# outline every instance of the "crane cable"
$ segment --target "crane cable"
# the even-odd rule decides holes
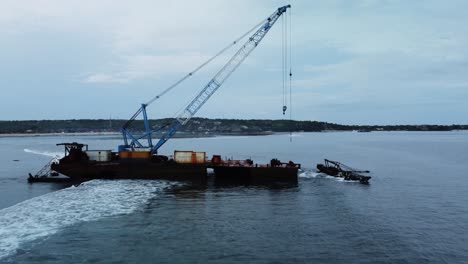
[[[290,65],[289,72],[289,93],[290,91],[289,98],[290,100],[289,104],[290,124],[290,142],[292,142],[292,137],[293,129],[292,124],[293,126],[292,115],[292,32],[291,34],[292,28],[292,14],[290,9],[289,20],[289,67]]]
[[[292,53],[292,49],[291,44],[292,40],[291,25],[292,15],[286,12],[283,20],[282,16],[282,71],[282,81],[283,109],[283,116],[288,108],[288,84],[289,86],[289,128],[290,140],[292,143],[292,134],[293,130],[292,123],[293,125],[292,118],[292,61],[291,57]],[[287,80],[287,74],[289,76],[289,84]],[[289,27],[289,35],[288,32],[288,25]],[[288,73],[288,65],[289,67],[289,74]],[[289,18],[289,24],[288,21],[288,16]]]
[[[261,22],[257,24],[248,31],[236,39],[228,45],[213,56],[190,72],[180,79],[165,89],[160,93],[147,102],[146,105],[147,106],[151,104],[165,94],[173,89],[181,83],[187,79],[192,76],[201,69],[219,56],[230,48],[237,44],[237,43],[248,35],[253,31],[257,29],[268,20],[268,18],[261,21]]]
[[[288,108],[288,74],[289,76],[289,107],[291,103],[291,82],[292,77],[291,60],[291,39],[290,41],[291,33],[291,16],[289,13],[289,23],[288,20],[288,14],[286,11],[284,18],[282,16],[282,71],[281,69],[282,75],[282,84],[283,106],[283,116]],[[289,35],[288,32],[288,23],[289,25]],[[288,72],[288,65],[289,67],[289,75]],[[291,113],[290,116],[291,119]]]
[[[284,15],[282,18],[282,39],[281,37],[282,44],[281,48],[282,64],[281,74],[282,76],[282,92],[283,114],[284,116],[287,109],[286,102],[285,83],[285,63],[286,65],[285,58],[285,24]]]

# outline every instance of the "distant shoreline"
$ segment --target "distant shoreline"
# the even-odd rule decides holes
[[[61,132],[59,133],[55,132],[50,133],[10,133],[0,134],[0,138],[23,137],[40,137],[61,136],[120,136],[123,134],[119,132]],[[281,132],[275,133],[271,132],[257,133],[237,133],[209,134],[205,134],[187,133],[184,132],[180,133],[176,133],[174,138],[201,138],[223,136],[263,136],[275,134],[284,134],[288,132]],[[156,137],[159,134],[155,134]]]
[[[192,120],[178,130],[175,137],[210,137],[220,135],[265,135],[277,133],[304,132],[360,131],[361,132],[384,131],[441,131],[468,130],[468,125],[392,125],[344,125],[332,123],[316,121],[280,120],[215,119],[199,118],[192,118]],[[0,121],[0,137],[41,136],[82,135],[121,135],[120,128],[126,125],[126,120],[117,119],[111,120],[102,120],[84,119],[82,120],[38,120],[16,121]],[[174,119],[158,119],[149,121],[152,129],[162,131],[173,123]],[[137,134],[141,134],[145,130],[145,126],[142,120],[134,120],[130,129]],[[161,134],[155,132],[154,136],[161,135]]]
[[[117,132],[69,132],[57,133],[12,133],[0,134],[0,138],[12,138],[19,137],[17,138],[28,137],[42,137],[65,136],[121,136],[121,133]],[[184,133],[176,134],[173,138],[204,138],[211,137],[234,136],[256,136],[279,135],[283,135],[291,133],[289,132],[268,132],[264,133],[236,133],[200,134]],[[349,132],[362,132],[355,130],[327,130],[325,131],[297,131],[291,132],[296,134],[299,133],[326,133]],[[427,131],[416,131],[396,130],[391,131],[372,131],[373,133],[380,132],[448,132],[467,131],[465,130],[461,130],[439,131],[435,130]]]
[[[10,133],[0,134],[0,138],[7,137],[37,137],[56,136],[90,136],[111,135],[121,135],[121,133],[115,132],[67,132],[59,133],[53,132],[55,133]]]

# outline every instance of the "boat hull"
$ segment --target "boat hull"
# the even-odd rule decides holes
[[[193,164],[180,164],[172,162],[165,162],[157,163],[149,161],[127,162],[116,161],[112,162],[80,162],[52,164],[51,169],[76,180],[101,179],[158,179],[182,181],[186,181],[201,182],[206,181],[207,177],[206,167],[201,165]]]
[[[221,182],[227,182],[249,184],[259,184],[279,182],[297,183],[298,179],[298,167],[248,167],[238,166],[240,167],[232,166],[215,166],[213,168],[216,179],[216,181]]]

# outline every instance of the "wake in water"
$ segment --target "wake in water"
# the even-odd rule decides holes
[[[289,137],[303,137],[303,134],[299,133],[293,133],[291,134],[284,134],[287,135]]]
[[[0,210],[0,259],[14,253],[22,243],[29,242],[55,233],[67,226],[81,222],[92,221],[107,217],[131,213],[137,210],[149,200],[165,189],[178,184],[164,181],[149,181],[127,180],[114,181],[94,180],[82,184],[77,187],[72,187],[47,194],[24,201],[11,207]]]
[[[315,172],[317,171],[311,170],[304,170],[300,172],[298,176],[301,178],[315,178],[324,174],[319,173]]]
[[[331,179],[335,181],[340,182],[355,183],[360,181],[343,180],[345,179],[340,177],[335,177],[322,173],[320,173],[314,170],[303,170],[298,176],[301,178],[311,179],[312,178],[316,178]]]
[[[64,153],[60,152],[55,152],[41,151],[28,149],[24,149],[24,152],[29,153],[40,155],[51,157],[56,157],[60,158],[64,156]]]

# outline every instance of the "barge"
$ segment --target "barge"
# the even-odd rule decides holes
[[[223,160],[220,155],[214,155],[211,160],[207,160],[205,152],[181,151],[175,151],[172,157],[152,154],[148,151],[130,151],[123,149],[118,152],[107,150],[89,150],[87,145],[75,142],[56,144],[65,148],[65,156],[50,163],[49,172],[58,173],[68,177],[72,181],[84,181],[94,179],[159,179],[181,181],[188,181],[194,183],[206,183],[208,176],[207,169],[213,169],[216,181],[236,182],[246,184],[256,184],[272,182],[287,182],[297,183],[299,170],[301,165],[293,162],[283,163],[275,158],[268,164],[256,164],[251,160]],[[37,177],[30,176],[31,181],[54,181],[49,177],[44,177],[36,175]]]

